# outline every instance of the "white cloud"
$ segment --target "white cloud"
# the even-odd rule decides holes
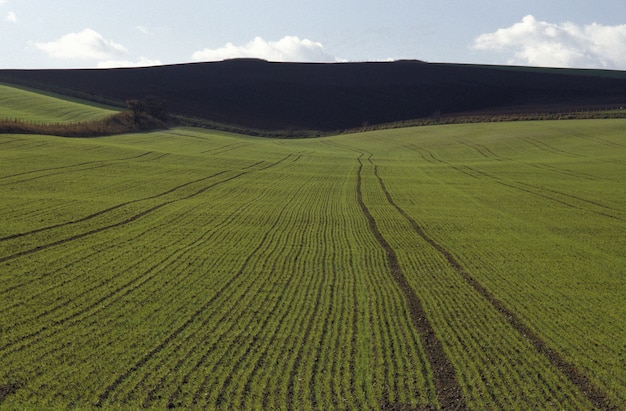
[[[192,54],[192,59],[196,61],[216,61],[234,58],[240,58],[244,57],[253,58],[261,58],[269,61],[292,62],[335,62],[340,60],[327,53],[321,43],[312,41],[307,39],[302,40],[295,36],[287,36],[277,41],[266,41],[258,36],[252,41],[242,46],[238,46],[228,42],[225,46],[215,49],[206,49],[198,51]]]
[[[110,60],[99,62],[97,66],[99,68],[110,68],[133,67],[146,67],[153,66],[162,65],[161,61],[152,59],[149,59],[145,57],[141,57],[138,61],[134,62],[125,60]]]
[[[145,35],[149,35],[152,34],[152,33],[149,28],[148,28],[145,26],[138,25],[140,26],[136,26],[137,30],[141,32],[141,33]]]
[[[502,28],[492,33],[483,34],[476,38],[472,47],[479,50],[491,50],[509,52],[513,52],[513,56],[509,59],[508,64],[525,64],[537,66],[626,69],[626,25],[608,26],[596,23],[582,26],[568,22],[557,24],[538,20],[531,15],[527,15],[519,22],[507,28]]]
[[[87,28],[78,33],[70,33],[63,36],[55,41],[43,43],[39,42],[31,43],[38,49],[45,52],[52,57],[62,59],[83,59],[104,60],[113,59],[121,56],[127,53],[127,49],[123,46],[112,41],[106,39],[93,29]]]
[[[12,11],[7,13],[5,18],[4,21],[7,22],[12,23],[16,23],[17,21],[17,15],[13,12]]]

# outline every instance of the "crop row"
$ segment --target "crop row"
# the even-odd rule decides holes
[[[8,218],[0,234],[0,356],[0,405],[10,407],[52,407],[262,409],[349,409],[466,407],[470,409],[607,408],[623,406],[623,370],[620,366],[625,331],[619,319],[623,311],[623,241],[619,241],[625,215],[618,189],[622,147],[614,123],[597,136],[583,122],[545,132],[531,124],[422,128],[304,140],[268,140],[185,129],[84,141],[35,136],[3,136],[0,169],[1,210]]]
[[[617,360],[623,347],[618,343],[624,331],[616,317],[620,311],[619,295],[623,295],[623,286],[618,286],[619,266],[625,260],[618,239],[624,209],[616,199],[621,193],[605,189],[611,184],[615,185],[620,163],[615,161],[618,157],[619,140],[608,140],[607,135],[597,138],[582,137],[580,141],[566,129],[563,133],[568,139],[553,131],[553,137],[544,139],[556,147],[548,155],[527,157],[524,139],[494,138],[488,134],[471,137],[473,142],[484,140],[482,152],[502,153],[499,160],[473,157],[457,144],[458,139],[467,146],[466,136],[459,136],[439,144],[426,148],[427,142],[407,146],[407,138],[379,141],[392,153],[395,143],[403,147],[405,160],[424,162],[418,173],[406,173],[407,166],[396,158],[378,170],[398,207],[420,225],[439,246],[447,245],[447,251],[440,251],[441,257],[453,257],[457,266],[479,285],[474,290],[488,289],[485,298],[508,317],[510,324],[528,338],[529,342],[601,409],[623,401],[616,383],[621,372]],[[528,162],[544,161],[552,166],[539,175]],[[564,152],[576,146],[574,153],[585,160],[573,163]],[[559,192],[560,198],[544,195],[546,189]],[[617,287],[609,289],[598,284],[606,282]],[[389,233],[398,233],[404,231],[396,226]],[[553,181],[559,181],[559,187],[552,190]],[[408,241],[400,246],[405,250],[409,245]],[[598,194],[592,198],[585,190]],[[600,303],[600,288],[605,299]],[[561,150],[559,143],[569,144]],[[595,184],[584,184],[592,178]],[[435,154],[433,147],[442,150]],[[598,181],[605,183],[598,189]]]
[[[6,385],[25,386],[3,400],[9,404],[29,403],[47,407],[62,404],[69,406],[131,404],[151,406],[184,405],[236,407],[378,407],[382,403],[426,404],[433,401],[426,373],[428,366],[408,319],[402,315],[403,297],[384,275],[370,276],[369,272],[385,271],[375,247],[354,248],[353,231],[345,227],[364,225],[353,203],[346,204],[344,199],[354,192],[355,170],[347,166],[341,174],[329,173],[324,165],[307,166],[301,179],[284,178],[299,172],[303,157],[282,152],[275,162],[257,161],[254,167],[204,180],[167,193],[128,201],[86,215],[60,228],[61,222],[24,232],[18,237],[5,236],[3,265],[12,275],[2,277],[11,325],[3,328],[2,351],[8,367],[21,373],[8,375]],[[355,261],[352,252],[365,257]]]

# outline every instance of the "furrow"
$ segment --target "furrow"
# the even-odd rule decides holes
[[[531,327],[527,325],[511,310],[501,301],[494,296],[481,284],[468,273],[450,251],[430,237],[417,222],[400,207],[395,202],[386,187],[375,166],[374,172],[388,201],[409,223],[415,232],[425,241],[434,248],[465,281],[479,294],[495,308],[515,330],[519,333],[556,368],[560,371],[597,407],[601,409],[616,409],[611,403],[607,394],[593,383],[586,375],[573,364],[569,362],[558,352],[549,346]]]
[[[208,176],[178,185],[164,192],[155,195],[118,204],[114,206],[99,211],[76,220],[61,223],[37,229],[0,238],[0,242],[14,239],[54,229],[84,222],[105,214],[128,205],[165,196],[190,185],[212,178],[219,176],[227,172],[228,171],[222,171]]]
[[[402,271],[395,252],[381,233],[374,218],[364,202],[361,187],[363,164],[360,156],[357,183],[357,200],[369,224],[371,232],[385,251],[389,270],[406,298],[407,307],[414,325],[418,331],[428,359],[432,368],[437,397],[442,408],[450,408],[463,409],[467,408],[460,386],[456,378],[456,371],[447,356],[441,342],[437,338],[430,322],[425,313],[421,302],[411,287]]]
[[[9,175],[1,176],[0,180],[5,179],[31,174],[38,173],[46,171],[58,170],[72,168],[81,167],[87,165],[99,163],[106,163],[103,165],[107,165],[113,162],[117,162],[131,160],[143,157],[153,153],[154,152],[148,151],[136,156],[115,159],[99,160],[90,161],[71,165],[54,167],[40,169],[23,172],[18,173]],[[40,177],[46,177],[54,174],[47,174]],[[70,172],[76,172],[76,170],[71,170]],[[57,174],[62,174],[60,173],[54,173]]]
[[[251,171],[241,172],[223,180],[211,184],[193,193],[181,198],[170,200],[152,207],[130,217],[122,221],[68,237],[50,243],[39,245],[33,248],[19,252],[0,258],[0,263],[35,253],[46,249],[90,236],[108,230],[129,224],[143,217],[168,205],[195,197],[216,186],[222,184],[229,182],[251,172]],[[292,155],[289,155],[278,161],[255,171],[262,171],[286,161]],[[169,193],[179,188],[174,188],[165,193]],[[102,213],[106,212],[111,210],[103,210]],[[213,177],[209,176],[200,180]],[[193,182],[184,184],[187,185],[192,184]],[[161,195],[157,195],[159,198]]]
[[[74,313],[70,316],[55,321],[56,324],[63,324],[88,312],[99,306],[117,294],[123,289],[127,289],[136,282],[141,280],[143,277],[136,277],[131,282],[121,286],[114,292],[98,299],[96,302]],[[149,212],[154,211],[166,205],[179,200],[175,200],[161,204],[132,217],[125,222],[115,224],[108,227],[93,230],[78,236],[74,236],[73,239],[77,239],[85,236],[103,231],[106,229],[116,227],[135,220]],[[5,350],[16,344],[36,337],[48,330],[48,326],[33,332],[23,335],[17,340],[5,344],[0,350]],[[245,174],[246,173],[242,173],[226,180],[220,181],[202,189],[197,192],[186,197],[183,199],[189,199],[210,188]],[[67,241],[58,241],[49,246],[61,244]],[[98,287],[107,284],[104,283],[97,286]],[[44,314],[49,314],[49,311]]]
[[[197,321],[210,306],[214,304],[216,300],[220,295],[225,294],[227,289],[230,288],[235,278],[239,278],[249,265],[252,258],[261,248],[264,244],[267,237],[273,230],[269,230],[264,236],[253,251],[246,259],[237,273],[229,279],[225,285],[208,301],[183,324],[179,327],[155,348],[150,351],[125,373],[121,375],[100,394],[97,405],[103,405],[112,392],[118,388],[123,382],[129,378],[131,374],[142,368],[168,346],[186,329],[193,323]],[[285,160],[280,160],[272,165],[276,165]],[[248,288],[253,286],[254,282],[250,282]],[[237,324],[236,321],[232,323],[233,326]]]
[[[249,284],[248,289],[243,294],[250,304],[241,300],[237,301],[237,307],[247,307],[239,313],[237,318],[228,319],[232,326],[227,330],[220,332],[223,336],[231,333],[235,327],[246,329],[248,333],[252,333],[252,342],[256,341],[261,337],[253,332],[254,329],[264,330],[265,326],[259,326],[258,321],[262,321],[262,324],[266,324],[279,303],[275,302],[266,317],[262,319],[254,316],[250,316],[250,312],[268,308],[260,294],[266,292],[270,296],[272,291],[265,291],[265,284],[272,280],[271,274],[261,283],[253,281]],[[231,361],[235,352],[243,350],[243,354],[236,360],[236,366],[229,365],[233,372],[240,369],[249,352],[247,348],[241,346],[240,342],[234,340],[229,347],[219,343],[220,339],[219,335],[214,332],[209,332],[207,338],[215,339],[213,345],[207,349],[197,362],[191,367],[191,371],[185,374],[176,391],[170,395],[168,405],[182,404],[181,394],[181,388],[189,382],[192,374],[197,372],[214,352],[218,345],[223,353],[219,359],[213,363],[213,369],[205,374],[213,378],[217,367],[224,366],[224,362]],[[254,264],[254,268],[263,271],[268,260],[275,253],[285,248],[285,245],[275,239],[276,233],[282,231],[277,229],[278,222],[286,226],[284,214],[288,204],[284,204],[272,227],[265,234],[263,255],[266,256],[263,264]],[[216,397],[215,401],[222,404],[225,400],[224,396],[234,376],[230,373],[224,379]],[[192,398],[193,403],[197,405],[200,398],[200,393],[207,384],[205,380]],[[271,289],[277,292],[283,288],[277,280]],[[275,262],[269,272],[274,273],[277,267]],[[253,284],[256,290],[254,296],[250,291]],[[232,307],[231,314],[236,311],[236,307]],[[243,323],[248,315],[247,324]],[[205,397],[210,393],[206,392]]]
[[[583,207],[567,202],[546,194],[544,194],[535,190],[541,190],[550,191],[584,202],[602,207],[606,209],[613,209],[608,207],[599,205],[592,201],[579,198],[559,192],[542,188],[538,188],[529,184],[519,182],[513,183],[507,182],[490,174],[465,165],[465,168],[469,169],[476,173],[486,177],[498,184],[552,201],[567,207],[592,213],[605,217],[621,221],[626,221],[626,219],[615,215],[589,208]],[[520,187],[520,184],[532,188],[532,189]]]

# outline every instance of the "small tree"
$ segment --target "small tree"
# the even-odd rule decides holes
[[[130,110],[133,115],[133,119],[134,123],[138,123],[140,118],[141,114],[145,112],[144,104],[142,101],[135,99],[131,99],[126,102],[128,110]]]
[[[149,96],[142,100],[136,99],[131,99],[126,102],[128,110],[132,113],[134,123],[137,124],[149,117],[166,123],[169,119],[169,114],[167,110],[165,101],[159,97],[153,96]]]

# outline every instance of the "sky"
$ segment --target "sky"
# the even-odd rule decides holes
[[[353,62],[416,59],[432,62],[590,68],[626,70],[626,0],[336,0],[120,0],[0,0],[0,69],[101,68],[159,65],[221,60],[239,57],[254,57],[274,61],[313,62]]]

